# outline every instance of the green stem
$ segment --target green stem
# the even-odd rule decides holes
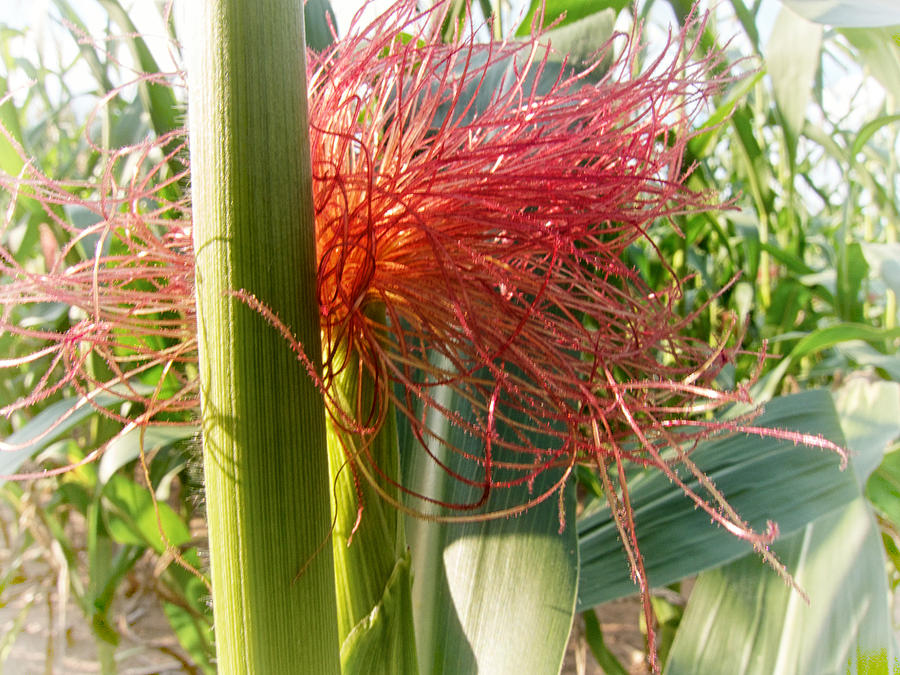
[[[334,483],[336,512],[333,539],[338,606],[338,621],[343,671],[345,675],[352,673],[417,673],[415,632],[413,627],[410,562],[401,513],[373,489],[353,460],[363,452],[367,458],[359,461],[378,468],[386,476],[399,481],[400,472],[396,418],[392,405],[388,410],[382,427],[366,448],[361,447],[361,436],[344,430],[335,422],[329,422],[328,436],[330,468]],[[375,383],[370,373],[360,369],[359,359],[351,353],[347,366],[336,379],[332,392],[339,399],[344,410],[351,411],[362,424],[371,425],[372,404],[376,399]],[[398,501],[398,490],[387,488],[385,492]],[[383,310],[377,320],[384,321]]]
[[[315,285],[315,247],[306,97],[304,30],[302,4],[296,0],[211,0],[191,3],[190,126],[204,461],[218,666],[221,673],[335,673],[340,670],[332,551],[327,544],[331,520],[323,400],[283,337],[233,294],[239,290],[254,294],[294,332],[310,357],[318,360],[321,353]]]

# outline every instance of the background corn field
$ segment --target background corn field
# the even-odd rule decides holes
[[[769,353],[752,393],[766,410],[756,422],[825,435],[852,450],[851,465],[842,473],[832,455],[772,439],[733,437],[704,442],[691,455],[754,528],[776,520],[782,535],[773,548],[811,599],[808,606],[743,543],[717,528],[661,475],[637,474],[630,488],[657,615],[665,673],[712,672],[742,654],[730,672],[761,673],[889,672],[898,659],[893,599],[900,576],[900,334],[897,295],[900,291],[900,13],[888,3],[838,2],[831,15],[809,16],[806,2],[730,0],[718,3],[700,43],[705,51],[721,48],[744,76],[723,92],[688,148],[687,164],[696,165],[688,185],[733,199],[733,209],[674,218],[682,236],[659,224],[653,244],[629,247],[628,260],[651,288],[665,288],[670,276],[689,277],[679,308],[682,315],[708,304],[690,330],[713,345],[728,314],[745,330],[745,355],[719,373],[721,383],[732,387],[753,375],[764,342]],[[20,449],[0,454],[0,475],[65,466],[108,444],[101,459],[58,476],[2,482],[0,509],[0,660],[6,673],[26,672],[21,646],[40,607],[50,631],[40,661],[46,672],[73,672],[67,632],[74,623],[89,627],[97,672],[151,672],[161,663],[178,672],[214,672],[214,637],[207,589],[202,580],[174,562],[159,532],[193,565],[204,570],[206,545],[198,427],[185,412],[180,427],[155,427],[122,436],[120,425],[84,407],[43,438],[40,434],[76,404],[77,393],[64,388],[38,405],[0,419],[0,438]],[[0,11],[0,123],[0,170],[15,177],[24,170],[18,144],[43,173],[86,194],[103,169],[101,151],[161,135],[185,124],[184,92],[147,81],[122,87],[138,73],[175,72],[182,67],[177,6],[112,0],[53,0],[38,7],[15,0]],[[606,643],[594,608],[636,593],[599,481],[588,470],[578,471],[577,516],[547,549],[534,545],[540,534],[558,530],[557,504],[541,504],[518,520],[442,527],[428,534],[457,565],[440,577],[416,576],[433,609],[432,634],[444,636],[443,651],[469,655],[444,672],[472,672],[476,664],[503,663],[507,653],[527,651],[535,663],[560,662],[573,616],[551,616],[541,604],[516,603],[526,585],[574,602],[581,619],[572,638],[609,674],[645,667],[618,660]],[[647,59],[671,25],[686,20],[689,2],[546,0],[549,21],[566,12],[550,33],[555,49],[584,58],[619,28],[628,30],[635,14],[646,23]],[[54,217],[84,228],[94,223],[92,213],[62,205],[49,210],[27,195],[2,194],[4,245],[23,267],[38,270],[67,242]],[[84,318],[60,302],[16,307],[15,323],[62,331]],[[528,33],[527,7],[485,0],[471,3],[476,22],[499,10],[494,34]],[[1,371],[0,408],[26,397],[47,363]],[[512,605],[522,626],[546,626],[547,639],[492,640],[493,627],[507,624]],[[328,0],[309,1],[307,43],[319,49],[331,40],[323,19]],[[467,566],[463,561],[499,555],[520,561],[498,579]],[[9,332],[0,334],[0,359],[22,356],[35,348]],[[155,622],[153,639],[136,639],[144,609],[158,606],[169,626]],[[68,253],[67,265],[92,257],[95,241],[85,240]],[[558,560],[562,546],[572,574],[558,575],[545,561]],[[166,373],[147,371],[139,384],[152,392]],[[124,161],[114,179],[126,183],[135,167]],[[155,502],[138,460],[145,453]],[[111,393],[104,406],[127,407]],[[415,542],[418,523],[409,521],[410,538]]]

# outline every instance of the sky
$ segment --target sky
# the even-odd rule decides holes
[[[8,32],[0,38],[6,40],[12,57],[23,55],[33,62],[38,51],[50,70],[58,70],[60,65],[72,66],[66,83],[77,90],[79,77],[83,77],[85,94],[94,83],[83,64],[79,64],[78,47],[65,26],[61,24],[53,0],[0,0],[0,25],[16,31],[29,28],[27,37]],[[173,70],[176,65],[160,10],[166,3],[160,0],[149,2],[145,0],[120,0],[140,30],[163,70]],[[826,62],[825,80],[829,87],[830,105],[861,117],[878,105],[883,95],[876,86],[865,89],[851,105],[848,94],[856,88],[851,83],[859,80],[859,72],[851,67],[845,72]],[[97,0],[69,0],[71,6],[87,25],[92,35],[103,35],[106,30],[105,13]],[[758,28],[764,45],[781,9],[779,0],[763,0],[758,17]],[[339,32],[345,35],[353,15],[363,4],[361,0],[331,0],[336,13]],[[506,26],[516,24],[515,19],[523,13],[527,0],[504,0]],[[364,18],[372,18],[391,4],[392,0],[374,0],[365,7]],[[650,17],[659,25],[666,25],[671,19],[667,3],[659,2],[653,8],[662,10]],[[22,90],[28,85],[27,77],[19,70],[8,83],[13,91]],[[190,0],[176,0],[176,12],[181,10]],[[720,13],[730,10],[728,2],[719,2]],[[5,66],[0,63],[0,75],[6,75]],[[121,58],[126,62],[129,56],[122,50]],[[728,31],[727,22],[721,25],[723,31]]]
[[[31,26],[33,35],[39,36],[39,43],[19,41],[19,45],[13,42],[13,49],[40,49],[50,64],[57,60],[56,53],[61,52],[62,62],[74,58],[77,53],[76,46],[60,24],[53,0],[1,0],[0,5],[0,24],[18,30]],[[143,0],[120,0],[135,23],[148,40],[159,62],[163,64],[172,65],[166,52],[165,28],[161,20],[159,7],[166,4],[160,1],[150,2]],[[104,11],[96,0],[70,0],[70,4],[75,11],[86,23],[92,35],[101,35],[106,28]],[[360,0],[340,0],[332,2],[340,34],[345,34],[353,16],[364,3]],[[763,36],[768,33],[777,13],[779,3],[775,0],[764,0],[760,18],[760,26]],[[526,0],[505,0],[503,4],[506,23],[517,23],[516,19],[523,14]],[[391,4],[392,0],[372,0],[364,9],[363,18],[372,18]],[[176,12],[181,10],[182,3],[176,1]],[[662,8],[666,3],[657,3]]]

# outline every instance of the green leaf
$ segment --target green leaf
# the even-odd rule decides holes
[[[77,45],[83,62],[87,64],[99,87],[105,92],[111,91],[114,86],[109,77],[106,66],[101,60],[93,44],[83,39],[85,35],[90,35],[89,29],[78,14],[67,0],[53,0],[58,10],[65,21],[71,36]]]
[[[897,527],[900,527],[900,448],[881,456],[881,452],[900,436],[900,416],[896,415],[900,407],[900,385],[896,382],[871,381],[865,378],[854,378],[841,388],[839,395],[844,412],[843,419],[849,436],[855,439],[853,448],[860,455],[854,462],[863,469],[859,470],[861,480],[866,480],[866,494],[877,510]]]
[[[792,364],[798,359],[846,343],[861,341],[877,344],[900,337],[900,327],[888,329],[857,323],[842,323],[812,331],[801,339],[781,362],[761,379],[752,390],[754,399],[764,401],[769,399],[777,388],[779,383]]]
[[[329,0],[307,0],[304,6],[304,21],[307,47],[319,52],[323,51],[334,42],[329,23],[337,29],[337,21]]]
[[[98,476],[100,483],[104,484],[121,467],[140,456],[142,449],[145,455],[177,442],[193,437],[197,432],[197,428],[193,426],[168,426],[154,425],[144,428],[132,428],[119,435],[112,441],[107,446],[100,461]]]
[[[103,543],[98,555],[91,556],[92,564],[89,573],[93,590],[91,601],[92,626],[95,633],[103,639],[112,644],[118,644],[119,637],[111,623],[109,616],[116,596],[116,592],[126,576],[145,552],[146,546],[122,546],[111,556],[112,547],[107,546],[108,538],[101,537]],[[101,558],[108,558],[102,562],[99,562]]]
[[[410,560],[408,552],[396,565],[387,583],[381,600],[364,619],[357,624],[344,641],[341,648],[342,674],[347,675],[356,673],[365,674],[373,672],[373,664],[392,664],[398,672],[415,673],[417,655],[415,641],[407,639],[415,634],[410,613],[412,580],[410,573]],[[397,630],[397,621],[409,621],[406,630]]]
[[[467,523],[441,523],[412,518],[406,524],[413,565],[413,596],[420,672],[427,673],[559,672],[574,617],[578,564],[574,514],[574,490],[567,489],[561,506],[556,494],[518,516]],[[464,485],[428,460],[428,456],[401,424],[400,455],[410,463],[404,467],[406,485],[448,503],[476,503],[483,491]],[[489,512],[519,506],[552,488],[562,474],[548,470],[537,477],[532,488],[492,490],[487,506]],[[458,450],[476,455],[484,451],[479,442],[435,414],[428,420],[437,437],[446,439]],[[459,454],[436,444],[428,449],[455,471],[470,469],[458,461]],[[465,400],[447,395],[446,407],[465,415],[468,409]],[[503,462],[502,448],[495,448],[495,461]],[[560,533],[560,518],[565,518],[566,528]],[[497,427],[501,437],[509,427]]]
[[[877,343],[882,341],[900,338],[900,328],[883,329],[866,324],[844,323],[816,330],[800,340],[790,353],[789,358],[794,359],[800,358],[847,341],[858,340]]]
[[[811,21],[842,27],[865,27],[886,26],[900,23],[900,8],[894,0],[782,0],[783,4]]]
[[[789,272],[796,276],[813,274],[814,270],[806,265],[803,260],[781,246],[767,242],[759,244],[761,250],[765,251],[770,254],[771,258],[785,266]]]
[[[574,22],[568,22],[545,33],[542,37],[542,42],[549,43],[555,53],[568,56],[571,64],[577,67],[584,65],[591,65],[590,61],[600,47],[612,36],[617,13],[611,9],[596,12]],[[606,56],[606,62],[592,71],[588,80],[595,81],[603,77],[611,61],[611,54]]]
[[[869,279],[879,279],[887,287],[900,296],[900,243],[860,243],[862,253],[869,270]]]
[[[32,607],[38,600],[37,594],[29,594],[23,598],[22,606],[14,616],[10,617],[10,614],[6,614],[7,620],[5,624],[5,632],[0,641],[0,666],[4,665],[16,640],[26,627],[27,620]]]
[[[796,150],[796,143],[803,126],[815,76],[818,68],[823,29],[821,25],[808,21],[784,6],[776,21],[766,48],[766,66],[773,85],[774,96],[783,118],[792,158]]]
[[[83,483],[72,480],[64,480],[57,486],[52,504],[65,504],[67,507],[76,509],[80,513],[85,514],[92,499],[92,495]]]
[[[722,124],[732,116],[737,105],[744,100],[748,94],[752,91],[763,77],[764,73],[760,71],[753,76],[745,78],[740,84],[729,92],[725,101],[718,106],[701,127],[701,132],[692,137],[688,144],[690,152],[694,157],[701,157],[709,153],[717,139],[728,128]]]
[[[5,134],[0,134],[0,170],[12,176],[17,175],[25,162]],[[22,143],[22,133],[20,125],[18,112],[11,98],[0,104],[0,127],[6,130],[13,139],[20,144]],[[7,78],[0,76],[0,98],[9,95]]]
[[[849,341],[836,346],[837,351],[851,362],[861,367],[869,366],[884,373],[888,379],[900,382],[900,354],[896,353],[884,354],[867,343],[860,341]]]
[[[357,438],[331,419],[327,422],[327,444],[334,508],[330,542],[334,557],[334,575],[337,593],[337,623],[343,675],[366,675],[371,672],[401,672],[414,675],[418,672],[409,568],[409,555],[403,524],[403,515],[394,505],[401,496],[393,484],[401,477],[396,416],[391,406],[382,427],[366,444],[367,459],[386,479],[384,498],[365,479],[359,480],[363,467],[348,470],[347,457],[354,454],[351,448],[359,447]],[[331,392],[338,402],[338,407],[363,420],[376,396],[375,380],[353,364],[345,367],[332,383]],[[385,317],[383,310],[369,313],[374,323],[384,323]],[[359,519],[359,507],[364,508],[364,517]]]
[[[153,83],[141,83],[139,87],[146,110],[150,115],[155,132],[160,136],[181,126],[178,119],[179,111],[173,90],[169,87]],[[112,19],[128,36],[127,43],[141,71],[150,75],[159,73],[160,69],[149,48],[136,27],[118,0],[98,0]]]
[[[690,457],[709,476],[739,514],[755,529],[764,531],[767,520],[775,521],[783,534],[794,532],[824,513],[845,505],[858,494],[852,474],[839,471],[839,460],[831,453],[771,438],[739,435],[700,444]],[[741,557],[751,549],[748,544],[711,523],[709,517],[659,472],[643,471],[628,483],[634,509],[637,534],[651,586],[662,586]],[[606,505],[579,519],[578,527],[581,567],[578,606],[582,609],[637,592],[614,525]],[[836,442],[843,442],[840,427],[829,393],[813,391],[773,400],[753,425],[820,434]],[[695,490],[701,491],[695,481],[687,483]]]
[[[883,127],[896,122],[900,121],[900,114],[889,115],[881,116],[865,124],[858,132],[852,144],[850,151],[851,158],[855,159],[856,155],[862,150],[873,134]]]
[[[211,625],[199,619],[188,610],[176,604],[163,602],[163,610],[179,642],[197,666],[207,675],[214,675],[216,671],[213,655]]]
[[[886,454],[882,462],[869,478],[866,488],[867,496],[879,513],[893,523],[895,527],[900,527],[900,449]]]
[[[88,404],[83,398],[71,398],[56,402],[48,406],[19,429],[3,441],[9,446],[22,446],[14,450],[0,452],[0,476],[8,476],[14,474],[24,462],[43,450],[52,442],[87,418],[99,413],[94,406],[107,407],[123,399],[110,393],[100,393],[93,398],[93,405]],[[0,478],[0,486],[4,483],[4,479]]]
[[[582,613],[585,626],[585,638],[592,653],[606,675],[628,675],[628,672],[609,649],[604,642],[601,625],[594,611],[590,610]]]
[[[757,211],[758,228],[762,229],[763,224],[774,207],[774,196],[771,186],[776,183],[771,164],[756,138],[757,131],[754,125],[754,114],[746,104],[738,107],[732,117],[732,123],[737,143],[733,143],[744,165],[740,174],[747,180],[747,186]]]
[[[862,488],[872,472],[882,461],[883,454],[887,446],[900,435],[900,383],[880,381],[867,377],[850,377],[835,395],[835,403],[840,413],[841,422],[852,456],[854,471]]]
[[[532,24],[536,14],[543,8],[543,26],[547,26],[558,20],[557,28],[572,24],[593,14],[602,12],[606,10],[612,10],[617,13],[630,4],[630,0],[532,0],[529,9],[514,35],[518,37],[527,36],[532,32]],[[595,45],[600,46],[602,42]],[[560,18],[564,13],[564,17]]]
[[[544,57],[548,41],[552,50],[544,67],[539,68],[533,67],[531,51],[527,50],[518,51],[485,67],[485,54],[475,54],[466,67],[472,72],[479,72],[479,77],[468,78],[454,105],[448,103],[440,108],[433,123],[439,126],[447,115],[453,115],[455,120],[463,123],[473,120],[493,103],[499,91],[505,91],[521,77],[523,90],[535,95],[542,95],[558,84],[561,78],[583,71],[585,65],[579,59],[588,59],[605,41],[611,33],[610,15],[600,12],[574,25],[569,25],[549,31],[543,37],[541,50],[537,54],[537,61]],[[597,80],[606,72],[605,63],[601,63],[580,81],[584,83]],[[562,55],[570,52],[572,57],[563,63]],[[523,69],[527,69],[527,75],[522,77]]]
[[[146,112],[139,97],[121,107],[113,107],[109,112],[110,131],[109,136],[110,147],[118,148],[139,143],[148,133],[148,127],[146,119]]]
[[[172,88],[166,84],[149,81],[140,81],[138,85],[139,94],[146,110],[150,117],[153,129],[158,137],[181,127],[183,106],[179,106]],[[128,35],[127,44],[141,72],[153,75],[160,73],[160,69],[149,48],[130,18],[118,0],[98,0],[113,21]],[[187,169],[178,157],[172,157],[168,161],[172,174],[179,174]],[[167,153],[175,151],[179,142],[178,139],[172,139],[165,148]]]
[[[155,506],[147,488],[120,475],[114,475],[104,488],[103,494],[108,507],[102,512],[106,518],[106,526],[111,536],[120,543],[152,548],[160,554],[166,551],[166,543],[160,531],[161,527],[170,546],[181,546],[190,540],[190,531],[186,524],[167,503],[157,502]]]
[[[119,634],[110,623],[108,615],[110,581],[115,578],[115,571],[118,566],[114,554],[113,543],[103,526],[102,511],[99,499],[95,498],[90,504],[86,518],[87,527],[86,540],[88,575],[88,585],[84,599],[83,609],[91,621],[91,627],[96,637],[110,645],[118,645],[120,638]],[[126,549],[140,548],[130,546]],[[103,653],[97,655],[104,659]],[[98,648],[103,647],[98,642]]]
[[[847,507],[820,517],[801,531],[779,541],[771,547],[809,597],[809,604],[761,564],[756,556],[748,556],[728,566],[699,575],[667,663],[667,674],[728,672],[740,675],[779,673],[886,673],[900,666],[892,630],[881,540],[874,519],[857,486],[857,496]],[[877,464],[886,444],[897,432],[898,386],[891,382],[866,390],[862,380],[848,382],[836,399],[848,446],[854,451],[854,471],[863,480],[873,461]]]
[[[897,33],[897,25],[891,28],[849,28],[841,29],[840,33],[856,48],[867,71],[882,84],[888,93],[900,92],[900,45],[893,40],[892,33]],[[892,113],[898,112],[897,106],[900,102],[894,94],[893,103],[885,112]],[[895,19],[892,24],[900,24],[900,19]]]
[[[748,556],[728,566],[702,574],[695,584],[665,670],[668,675],[704,673],[727,673],[731,675],[786,673],[888,672],[887,663],[894,664],[896,654],[887,603],[888,595],[880,537],[863,498],[857,498],[846,508],[823,517],[801,531],[771,546],[809,596],[810,604],[754,556]],[[884,664],[883,669],[868,669],[878,663]]]
[[[868,266],[859,243],[854,242],[840,248],[837,264],[836,307],[838,316],[845,321],[860,322],[864,321],[864,313],[862,293],[862,286],[868,274]]]

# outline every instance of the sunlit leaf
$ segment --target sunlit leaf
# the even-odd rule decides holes
[[[540,17],[540,12],[543,11],[543,25],[546,26],[557,21],[556,27],[564,26],[583,19],[595,13],[610,9],[617,13],[629,4],[629,0],[531,0],[528,11],[516,32],[517,37],[527,35],[532,31],[532,24],[536,15]]]
[[[900,113],[900,99],[895,92],[900,92],[900,44],[892,38],[900,32],[900,28],[895,24],[900,24],[900,18],[895,17],[891,22],[892,28],[844,28],[839,32],[856,48],[867,71],[884,86],[885,91],[889,94],[886,113]],[[896,2],[893,15],[897,15]],[[882,2],[892,2],[892,0],[882,0]]]
[[[768,73],[772,81],[775,98],[789,134],[789,142],[793,155],[799,133],[802,129],[811,95],[813,82],[819,63],[819,56],[823,32],[823,26],[808,21],[784,6],[779,14],[766,47],[766,64]]]
[[[560,533],[559,501],[554,497],[515,517],[469,523],[438,523],[415,519],[407,519],[407,537],[412,556],[414,607],[428,608],[416,614],[416,635],[421,673],[516,672],[555,672],[559,671],[574,616],[578,566],[573,490],[568,489],[564,503],[566,528]],[[473,490],[427,461],[423,451],[400,433],[401,457],[410,462],[406,468],[407,484],[414,489],[424,489],[446,502],[464,503],[473,501]],[[494,492],[490,497],[491,511],[521,505],[529,499],[528,490]],[[431,425],[464,452],[479,452],[478,441],[460,432],[458,427],[436,428],[443,420]],[[531,495],[550,489],[558,474],[545,470],[536,480]],[[452,409],[466,410],[463,400],[450,400]],[[443,457],[453,469],[464,469],[457,465],[453,457]],[[510,622],[515,622],[515,630],[509,630]],[[436,452],[447,452],[441,448],[431,448]]]
[[[178,105],[173,88],[161,83],[145,81],[139,83],[138,87],[144,107],[150,118],[153,129],[157,135],[161,136],[182,126],[183,118],[183,107]],[[110,17],[128,36],[126,42],[141,71],[150,74],[158,74],[161,70],[147,44],[118,0],[98,0]],[[185,169],[181,159],[173,156],[168,162],[173,173],[179,173]],[[178,141],[172,140],[167,147],[167,151],[175,151]]]
[[[90,416],[98,414],[96,409],[79,398],[72,398],[59,401],[48,406],[19,429],[3,441],[10,446],[21,446],[14,450],[0,452],[0,476],[8,476],[16,473],[23,463],[41,451],[56,439]],[[113,394],[101,393],[94,398],[94,404],[103,407],[109,406],[122,399]],[[0,484],[6,482],[0,477]]]
[[[897,527],[900,527],[900,448],[887,454],[877,469],[873,472],[868,481],[866,491],[867,496],[877,510]]]
[[[895,657],[887,600],[888,596],[880,538],[864,499],[858,498],[848,507],[822,518],[800,532],[779,541],[772,548],[810,598],[809,604],[753,555],[727,566],[701,574],[695,586],[668,660],[666,674],[725,673],[736,675],[787,673],[887,672]],[[867,669],[881,662],[882,668]]]
[[[165,426],[156,425],[145,428],[132,428],[116,437],[107,447],[104,452],[99,465],[99,479],[101,484],[106,482],[118,469],[134,459],[138,458],[142,451],[146,455],[166,446],[193,437],[197,432],[197,428],[190,426]]]
[[[900,24],[900,6],[893,0],[782,0],[783,4],[789,7],[794,11],[812,21],[839,27],[873,27]]]
[[[714,142],[726,132],[727,128],[723,123],[733,114],[735,109],[757,85],[764,75],[763,71],[741,81],[740,85],[730,92],[725,101],[717,107],[704,123],[700,131],[695,136],[691,138],[688,145],[691,153],[696,156],[705,155],[713,146]]]
[[[738,435],[701,444],[690,457],[709,476],[739,514],[757,530],[764,530],[767,520],[775,520],[783,534],[794,532],[822,514],[847,504],[858,494],[852,474],[839,471],[839,460],[829,453],[770,438]],[[750,546],[710,522],[710,518],[660,473],[638,475],[629,486],[638,539],[652,586],[665,585],[748,554]],[[581,567],[578,606],[584,608],[637,592],[609,510],[605,506],[578,521]],[[828,392],[813,391],[771,401],[754,424],[820,434],[839,443],[843,439],[835,411]],[[780,584],[784,584],[772,570],[767,570]],[[699,491],[695,481],[688,485]]]
[[[547,32],[544,37],[557,55],[566,55],[572,65],[578,67],[589,62],[596,52],[612,35],[616,18],[616,13],[612,8],[594,13],[575,22],[567,22],[563,25]],[[586,79],[599,79],[606,71],[602,64],[591,72],[591,77]]]
[[[862,151],[866,143],[869,141],[873,134],[883,127],[900,122],[900,114],[889,115],[881,116],[865,124],[859,131],[854,140],[850,151],[851,157],[855,157],[858,153]]]
[[[22,144],[22,133],[17,109],[12,100],[8,99],[0,103],[0,125],[17,143]],[[5,134],[0,133],[0,170],[12,175],[16,175],[22,167],[25,162]],[[7,78],[0,76],[0,99],[9,95]]]
[[[602,628],[596,614],[592,609],[583,613],[585,628],[585,638],[592,653],[606,675],[629,675],[625,669],[604,642]]]
[[[211,643],[212,637],[209,624],[199,620],[192,612],[174,603],[164,602],[163,610],[180,643],[203,673],[214,675],[216,671]]]
[[[162,535],[163,532],[170,545],[179,546],[190,540],[190,533],[186,524],[167,503],[158,502],[154,504],[149,492],[145,487],[120,475],[115,475],[106,485],[103,492],[108,508],[103,511],[107,528],[114,539],[121,543],[152,548],[161,554],[166,550],[166,542]]]
[[[861,341],[852,340],[841,344],[836,347],[837,351],[850,361],[861,367],[869,366],[884,373],[890,379],[900,383],[900,353],[882,353],[869,344]]]
[[[862,488],[872,472],[880,463],[886,447],[900,436],[900,384],[860,376],[851,378],[835,393],[835,401],[840,414],[842,425],[852,457],[855,472]]]
[[[408,637],[414,634],[412,619],[408,609],[411,605],[410,595],[412,582],[410,575],[410,559],[408,554],[398,561],[385,587],[381,600],[363,620],[357,624],[344,641],[341,647],[342,674],[347,675],[356,673],[364,675],[372,671],[372,664],[395,664],[399,672],[414,672],[417,657],[416,646]],[[398,630],[397,623],[405,620],[410,623]]]
[[[802,337],[788,354],[758,382],[753,390],[755,399],[766,400],[772,396],[790,366],[799,359],[848,342],[863,341],[877,344],[900,337],[900,328],[883,328],[861,323],[840,323],[812,331]]]
[[[848,506],[818,519],[801,531],[778,541],[772,548],[810,598],[808,604],[751,555],[725,567],[700,574],[692,593],[665,671],[670,674],[727,672],[741,675],[779,673],[886,673],[899,667],[891,622],[881,540],[871,512],[857,485],[857,496]],[[840,392],[837,402],[848,445],[854,452],[854,471],[863,482],[874,461],[877,465],[885,445],[897,432],[897,389],[892,386],[877,386],[866,392],[861,380]]]
[[[873,277],[881,280],[886,286],[900,296],[900,243],[861,243],[861,249]]]

